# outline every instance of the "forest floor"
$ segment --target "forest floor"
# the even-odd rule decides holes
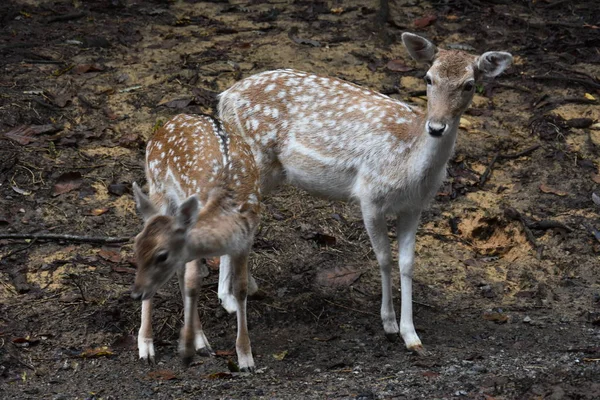
[[[209,265],[201,293],[200,312],[209,341],[219,353],[216,358],[198,358],[185,370],[176,351],[183,309],[175,280],[157,293],[154,320],[157,365],[139,363],[135,340],[140,320],[140,304],[128,296],[135,272],[131,242],[106,244],[64,241],[0,239],[0,394],[1,398],[38,399],[350,398],[363,399],[600,399],[600,205],[591,199],[600,182],[600,32],[596,1],[404,1],[402,7],[392,4],[387,24],[377,24],[378,2],[282,0],[145,1],[141,0],[63,1],[8,0],[0,3],[0,233],[45,233],[132,238],[142,226],[131,195],[131,182],[143,182],[144,143],[155,127],[176,113],[214,112],[215,95],[239,79],[264,70],[288,67],[342,78],[418,105],[425,105],[423,68],[410,60],[399,39],[404,30],[425,35],[442,47],[461,46],[478,54],[490,50],[511,51],[516,63],[499,78],[483,82],[463,120],[447,179],[424,216],[417,237],[414,294],[416,327],[430,355],[422,358],[385,339],[379,316],[380,296],[379,270],[356,205],[320,200],[287,186],[265,200],[264,214],[251,259],[251,270],[262,288],[263,298],[249,300],[248,313],[251,339],[258,370],[254,375],[235,373],[235,318],[220,308],[216,294],[217,271]],[[396,310],[400,309],[398,271],[394,271]],[[394,223],[389,221],[390,237],[394,239]]]

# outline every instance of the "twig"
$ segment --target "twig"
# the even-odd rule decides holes
[[[479,183],[479,187],[483,187],[487,180],[495,164],[500,156],[500,152],[496,152],[490,163],[487,167],[483,174],[481,175]]]
[[[520,152],[513,154],[501,154],[498,152],[495,154],[490,163],[482,175],[481,175],[479,183],[479,187],[483,187],[489,177],[496,162],[500,159],[516,159],[523,156],[527,155],[538,149],[541,146],[538,144],[530,147]]]
[[[37,59],[23,59],[22,62],[28,64],[63,64],[66,62],[64,61],[53,60]]]
[[[57,17],[52,17],[47,20],[47,23],[59,22],[63,22],[73,20],[75,20],[86,16],[87,15],[83,12],[76,12],[78,13],[74,13],[56,16]]]
[[[374,316],[378,316],[378,315],[373,313],[356,309],[342,305],[332,302],[326,299],[322,299],[326,302],[338,307],[353,311],[368,315]]]
[[[84,236],[64,234],[0,234],[0,239],[23,239],[46,240],[54,240],[58,241],[62,240],[74,242],[95,243],[120,243],[129,241],[131,237],[102,237]]]
[[[31,247],[37,240],[38,239],[34,239],[33,241],[26,246],[16,249],[8,253],[1,258],[0,257],[0,262],[15,254],[25,250]]]
[[[600,84],[592,81],[580,78],[560,76],[548,75],[546,76],[529,76],[533,80],[550,80],[566,82],[571,82],[580,84],[584,86],[588,86],[596,89],[600,89]]]

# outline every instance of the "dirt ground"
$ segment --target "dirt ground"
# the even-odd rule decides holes
[[[250,333],[258,371],[253,375],[235,373],[235,319],[218,305],[214,262],[203,282],[200,311],[209,340],[219,357],[198,359],[184,370],[176,351],[183,310],[175,281],[159,292],[153,321],[159,362],[152,366],[139,363],[135,344],[141,307],[128,296],[135,272],[131,243],[110,244],[63,241],[0,239],[0,398],[30,399],[354,398],[359,399],[600,399],[600,284],[598,261],[600,250],[600,201],[591,198],[600,183],[600,106],[600,10],[595,0],[581,1],[399,1],[391,4],[387,23],[377,23],[379,2],[282,0],[143,1],[139,0],[59,1],[7,0],[0,7],[0,233],[47,233],[132,238],[141,228],[131,193],[131,182],[143,182],[144,141],[160,123],[176,113],[214,112],[215,95],[239,79],[267,69],[289,67],[339,77],[424,106],[423,68],[410,61],[398,38],[406,30],[426,35],[441,46],[457,46],[477,52],[505,49],[515,55],[515,64],[505,74],[478,87],[474,103],[464,117],[448,177],[422,221],[417,242],[415,276],[415,324],[429,355],[421,358],[406,351],[401,342],[386,342],[379,316],[379,270],[356,206],[316,199],[288,186],[266,200],[264,216],[251,259],[252,271],[261,286],[263,295],[248,302]]]

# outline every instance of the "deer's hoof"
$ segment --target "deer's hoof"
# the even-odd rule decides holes
[[[388,341],[393,343],[397,341],[398,339],[398,333],[390,333],[386,332],[385,335]]]
[[[406,348],[420,357],[425,357],[429,355],[429,352],[420,344],[412,346]]]

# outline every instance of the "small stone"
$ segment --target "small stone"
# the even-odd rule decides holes
[[[532,321],[532,319],[528,316],[527,316],[523,319],[523,323],[531,323]]]

